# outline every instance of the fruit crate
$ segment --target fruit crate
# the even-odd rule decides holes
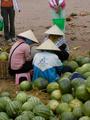
[[[9,75],[8,70],[8,61],[0,61],[0,79],[11,79],[13,78]]]

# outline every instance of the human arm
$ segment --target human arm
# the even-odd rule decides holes
[[[28,61],[32,60],[31,55],[30,46],[28,45],[26,45],[25,50],[25,60]]]

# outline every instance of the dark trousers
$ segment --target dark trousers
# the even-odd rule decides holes
[[[1,7],[1,14],[3,18],[4,24],[4,32],[5,38],[7,41],[10,37],[11,38],[15,37],[15,25],[14,24],[15,12],[13,7]]]
[[[32,59],[31,61],[26,61],[20,69],[16,70],[12,70],[10,66],[9,67],[9,74],[13,76],[16,74],[29,72],[29,71],[33,69],[32,63]]]

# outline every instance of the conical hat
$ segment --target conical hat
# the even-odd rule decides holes
[[[36,48],[36,49],[41,50],[51,50],[60,51],[58,47],[49,39],[45,41],[41,44],[41,45]]]
[[[49,34],[54,35],[59,35],[64,36],[64,33],[59,29],[61,28],[59,28],[55,25],[52,26],[52,27],[48,29],[45,33],[46,34],[51,35]]]
[[[34,42],[39,43],[39,42],[36,38],[35,36],[31,30],[27,30],[29,31],[26,31],[17,35],[18,36],[32,40]]]

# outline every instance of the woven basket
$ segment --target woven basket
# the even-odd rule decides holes
[[[0,79],[11,79],[13,78],[9,75],[8,70],[8,62],[6,61],[2,62],[4,61],[0,61]]]

